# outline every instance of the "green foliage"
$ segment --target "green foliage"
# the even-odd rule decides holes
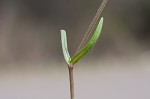
[[[75,64],[76,63],[84,56],[93,48],[99,37],[102,29],[103,21],[103,17],[102,17],[97,27],[95,32],[90,40],[87,44],[82,50],[81,48],[81,52],[80,50],[77,54],[74,54],[76,55],[72,58],[71,63]]]
[[[65,30],[61,30],[61,37],[62,49],[64,57],[64,58],[68,64],[70,64],[70,60],[71,60],[68,50],[67,43],[66,31]]]
[[[66,32],[63,30],[61,30],[61,34],[62,48],[64,56],[65,59],[68,64],[75,64],[76,63],[84,56],[93,48],[97,41],[100,35],[102,29],[103,23],[103,17],[102,17],[99,22],[95,32],[94,33],[92,37],[84,48],[80,50],[77,54],[76,53],[72,59],[71,60],[68,50],[67,45]]]

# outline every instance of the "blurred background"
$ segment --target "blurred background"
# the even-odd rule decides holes
[[[65,62],[62,54],[60,36],[60,30],[64,28],[67,32],[69,52],[73,56],[89,25],[102,1],[103,0],[0,0],[0,99],[69,99],[69,86],[67,66]],[[92,99],[96,98],[103,99],[150,99],[150,22],[150,0],[109,0],[109,1],[102,14],[104,21],[103,30],[100,38],[96,45],[88,55],[83,58],[80,62],[75,65],[75,85],[76,99]]]

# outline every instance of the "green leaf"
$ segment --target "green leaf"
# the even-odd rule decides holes
[[[64,57],[64,58],[68,64],[70,64],[70,60],[71,60],[68,50],[67,43],[66,31],[65,30],[61,30],[61,37],[62,49]]]
[[[102,29],[103,23],[103,17],[102,17],[99,22],[95,32],[90,40],[84,48],[80,50],[77,54],[75,54],[70,63],[75,64],[76,63],[84,56],[93,48],[99,37]]]

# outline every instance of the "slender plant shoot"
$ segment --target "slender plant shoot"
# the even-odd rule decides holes
[[[88,28],[86,33],[83,38],[77,50],[72,59],[71,58],[68,51],[67,40],[66,32],[65,30],[61,30],[61,39],[62,49],[65,61],[67,62],[68,66],[69,73],[70,87],[70,99],[74,99],[75,95],[74,94],[74,83],[73,74],[74,64],[76,63],[83,57],[93,48],[97,41],[100,36],[103,24],[103,19],[104,21],[103,16],[100,20],[97,26],[97,28],[96,26],[96,25],[99,19],[99,17],[108,1],[109,0],[103,0],[103,1],[96,14]],[[95,27],[96,29],[93,35],[86,45],[85,44],[90,35]]]

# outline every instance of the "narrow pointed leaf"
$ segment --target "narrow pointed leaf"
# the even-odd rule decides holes
[[[99,22],[95,32],[90,40],[84,48],[80,50],[77,54],[75,54],[70,63],[75,64],[76,63],[84,56],[93,48],[99,37],[102,29],[103,23],[103,17],[102,17]]]
[[[70,64],[70,60],[71,60],[68,50],[67,43],[66,31],[65,30],[61,30],[61,37],[62,49],[64,57],[64,58],[68,64]]]

